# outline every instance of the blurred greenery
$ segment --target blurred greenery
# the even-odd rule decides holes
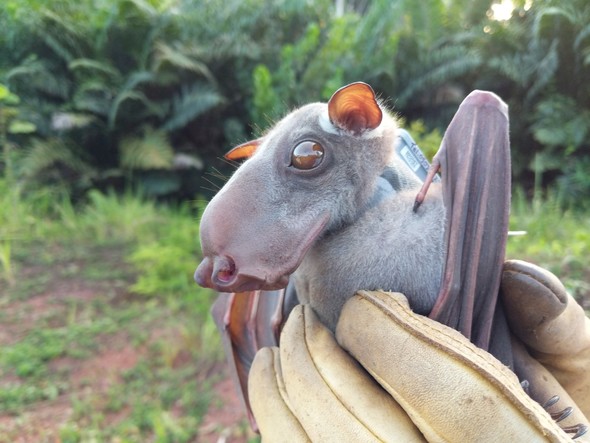
[[[59,429],[58,441],[193,441],[210,401],[212,368],[221,359],[219,338],[208,312],[214,294],[195,286],[191,276],[199,257],[198,218],[203,205],[234,169],[220,157],[235,144],[260,136],[271,123],[297,105],[329,98],[336,89],[352,81],[369,82],[430,158],[435,153],[445,129],[463,98],[474,88],[497,92],[510,106],[514,193],[511,229],[527,231],[527,235],[509,238],[508,257],[528,259],[554,271],[588,310],[590,292],[587,259],[590,253],[590,84],[590,5],[587,0],[518,0],[497,2],[493,0],[273,0],[3,0],[0,5],[0,300],[2,326],[19,332],[0,352],[0,412],[20,417],[14,423],[28,423],[24,411],[37,404],[66,399],[73,413]],[[84,361],[106,349],[103,342],[111,340],[141,355],[104,394],[73,385],[69,370],[58,367],[63,360]],[[42,299],[44,290],[84,281],[101,300],[79,300],[65,292],[31,325],[27,302]],[[14,439],[26,431],[22,427],[11,430]]]
[[[201,203],[157,204],[138,195],[91,192],[86,202],[77,207],[61,195],[43,190],[20,197],[14,207],[10,188],[0,179],[0,243],[11,246],[13,253],[0,272],[0,351],[0,435],[12,439],[25,435],[43,441],[67,441],[188,442],[199,438],[200,426],[213,398],[212,385],[218,378],[222,349],[218,333],[208,313],[214,294],[195,285],[191,275],[199,260],[198,221]],[[528,232],[508,239],[507,257],[529,260],[555,272],[586,309],[590,308],[587,259],[590,252],[590,220],[585,212],[563,211],[556,194],[530,201],[521,189],[514,193],[510,229]],[[73,411],[50,427],[34,422],[34,412],[53,405]],[[100,358],[124,352],[130,365],[111,373]],[[422,123],[410,125],[420,144],[438,140],[441,134],[425,132]],[[234,431],[245,437],[249,435],[246,423],[238,423]],[[92,376],[97,370],[105,372],[100,377]]]
[[[293,107],[310,101],[323,100],[345,83],[361,80],[370,83],[408,125],[419,119],[428,131],[443,132],[459,102],[474,88],[494,90],[510,104],[515,183],[531,196],[553,186],[563,207],[587,205],[589,192],[590,74],[590,4],[585,0],[503,0],[503,16],[494,1],[326,0],[311,2],[303,0],[80,0],[5,0],[0,6],[0,135],[4,171],[26,191],[44,184],[65,188],[74,199],[83,197],[88,189],[124,189],[132,185],[153,197],[193,198],[199,190],[210,196],[205,186],[209,174],[227,176],[232,169],[220,159],[222,152],[261,133],[270,123]]]
[[[83,205],[76,206],[61,194],[42,190],[13,199],[14,189],[0,178],[0,244],[10,246],[12,253],[0,269],[0,414],[0,441],[14,441],[22,437],[36,441],[64,441],[189,442],[198,437],[199,427],[212,399],[212,384],[219,380],[218,367],[222,359],[220,338],[209,311],[215,293],[198,287],[191,278],[200,254],[197,217],[200,205],[186,203],[159,205],[137,195],[91,192]],[[44,408],[71,411],[50,425],[38,423],[35,412]]]

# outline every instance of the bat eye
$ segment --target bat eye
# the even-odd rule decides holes
[[[319,144],[311,141],[306,141],[297,145],[294,149],[291,156],[291,162],[290,166],[300,170],[309,170],[319,166],[323,159],[324,151],[323,147]]]

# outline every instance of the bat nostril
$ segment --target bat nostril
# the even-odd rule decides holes
[[[236,274],[236,268],[235,263],[232,258],[225,256],[216,257],[214,261],[214,265],[212,275],[212,280],[222,284],[227,284],[233,280]]]

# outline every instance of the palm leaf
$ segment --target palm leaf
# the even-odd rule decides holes
[[[112,92],[108,86],[106,86],[104,82],[97,80],[87,80],[80,84],[74,94],[71,102],[72,106],[76,111],[89,112],[99,116],[107,120],[111,109],[112,101]]]
[[[528,90],[525,98],[527,101],[531,100],[551,82],[554,78],[559,66],[558,40],[556,38],[551,44],[544,57],[537,62],[535,72],[534,81]]]
[[[73,60],[68,64],[68,68],[72,71],[83,70],[104,74],[109,77],[116,81],[120,78],[120,72],[114,67],[110,64],[103,62],[87,58],[79,58],[74,60]]]
[[[91,167],[65,143],[62,140],[55,138],[43,140],[36,140],[32,142],[31,147],[25,150],[24,155],[18,165],[18,169],[23,176],[28,179],[34,179],[40,174],[53,168],[59,163],[81,174],[89,174],[93,171]]]
[[[141,102],[150,112],[156,115],[162,114],[164,111],[147,97],[143,92],[134,89],[140,84],[150,82],[154,80],[154,74],[147,71],[139,71],[132,74],[127,80],[113,101],[109,112],[108,121],[108,126],[111,130],[114,128],[121,105],[128,100],[133,100]]]
[[[209,81],[213,83],[215,82],[214,76],[205,64],[189,56],[187,56],[183,50],[178,50],[162,42],[158,42],[155,47],[154,62],[153,69],[157,72],[166,64],[170,65],[172,68],[190,71],[203,76]]]
[[[568,22],[568,26],[573,26],[576,22],[575,12],[561,7],[547,7],[540,10],[535,17],[532,27],[532,34],[536,39],[540,39],[545,28],[545,24],[546,20],[553,18],[563,18]]]
[[[590,23],[587,24],[587,25],[582,28],[576,37],[575,41],[574,42],[573,48],[575,52],[582,51],[584,50],[581,47],[584,40],[588,39],[590,36]],[[590,48],[590,43],[588,45]]]
[[[120,155],[120,163],[123,168],[130,169],[140,169],[144,170],[151,169],[169,169],[172,167],[174,155],[173,149],[167,137],[165,132],[148,127],[144,130],[143,135],[127,137],[122,140],[119,145]]]
[[[172,114],[162,126],[163,130],[172,131],[183,127],[188,123],[199,116],[224,102],[224,98],[210,86],[200,84],[196,84],[188,88],[183,88],[179,94],[173,98],[171,108]]]
[[[36,57],[32,56],[25,60],[22,64],[11,69],[6,73],[6,78],[9,82],[14,81],[20,81],[25,88],[31,88],[39,92],[65,100],[69,97],[71,88],[71,82],[67,77],[54,72],[50,63],[39,60]]]
[[[458,46],[452,46],[435,48],[429,53],[428,58],[421,67],[421,73],[416,73],[414,79],[410,80],[398,97],[399,103],[406,103],[413,97],[461,77],[473,71],[482,66],[484,60],[480,54],[476,52],[468,50],[465,46],[460,45]]]

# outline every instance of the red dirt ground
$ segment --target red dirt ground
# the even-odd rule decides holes
[[[68,372],[68,390],[54,399],[35,403],[17,417],[0,410],[0,443],[60,443],[59,430],[65,424],[71,421],[75,413],[71,395],[81,398],[90,395],[98,396],[97,402],[102,402],[111,386],[121,382],[123,373],[136,365],[147,349],[135,348],[130,345],[126,333],[122,332],[109,336],[108,341],[101,341],[98,353],[86,359],[76,359],[68,357],[62,357],[50,362],[50,370]],[[0,348],[18,342],[38,321],[62,322],[67,313],[67,302],[75,301],[87,303],[105,294],[104,287],[99,283],[77,278],[62,280],[58,278],[48,282],[38,294],[23,300],[10,301],[1,297],[5,289],[0,283],[0,305],[5,321],[0,323]],[[224,364],[219,364],[214,373],[221,380],[214,385],[209,410],[203,418],[194,443],[245,443],[255,438],[248,424],[244,410]],[[117,412],[105,413],[106,423],[112,424],[121,420],[130,412],[123,409]],[[0,373],[0,386],[19,381],[17,376]],[[120,285],[114,289],[120,301],[127,297],[125,285]],[[151,336],[171,331],[152,331]],[[97,403],[97,409],[105,406]]]

